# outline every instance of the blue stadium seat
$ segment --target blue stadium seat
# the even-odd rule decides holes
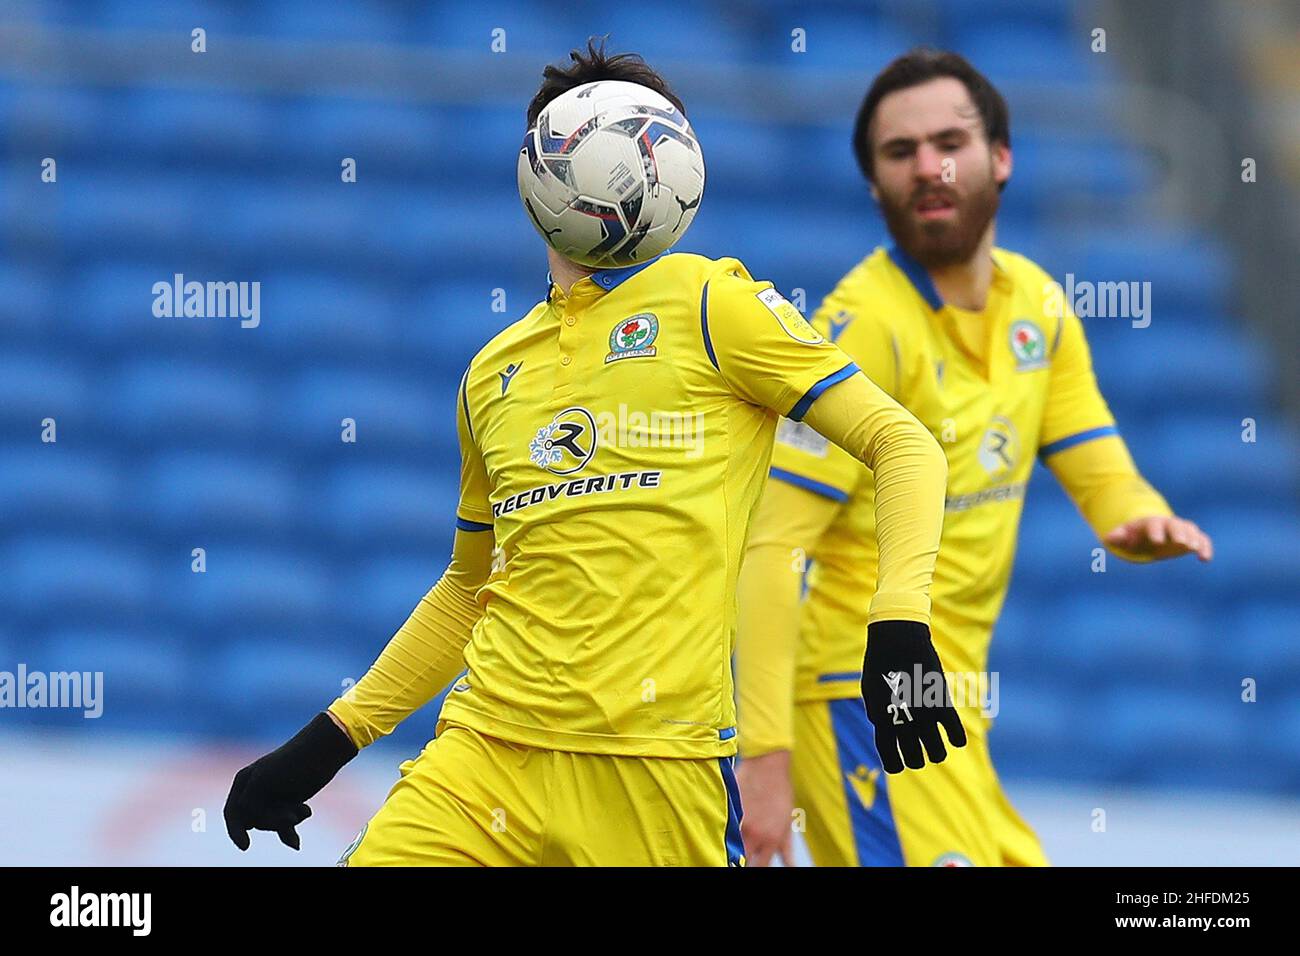
[[[631,51],[641,54],[653,66],[672,77],[673,67],[692,57],[688,50],[720,63],[743,61],[750,52],[742,19],[719,16],[705,5],[684,0],[665,0],[652,8],[602,3],[592,5],[583,15],[581,31],[565,33],[566,39],[557,41],[558,52],[549,56],[549,62],[565,60],[568,48],[584,46],[588,35],[609,35],[608,49],[615,52]],[[550,50],[539,42],[532,45],[535,50]]]
[[[145,157],[149,163],[182,160],[187,168],[262,161],[284,133],[267,101],[261,98],[240,93],[153,88],[130,92],[115,111],[109,140],[118,156]]]
[[[59,236],[74,249],[101,252],[107,247],[119,254],[174,251],[178,237],[184,237],[192,231],[201,235],[206,231],[211,213],[209,187],[202,177],[192,172],[183,174],[156,172],[149,175],[116,171],[84,170],[74,177],[60,177],[61,210],[58,219]],[[159,280],[170,278],[170,272],[165,270],[155,277]]]
[[[1276,502],[1281,505],[1294,500],[1295,476],[1300,470],[1300,443],[1287,424],[1274,417],[1257,423],[1256,442],[1243,442],[1241,419],[1250,415],[1225,415],[1167,417],[1141,432],[1140,438],[1128,432],[1128,442],[1145,474],[1176,506],[1188,511],[1214,506],[1222,501],[1224,488],[1230,488],[1240,500],[1262,504]],[[1216,480],[1207,483],[1205,468],[1212,469]]]
[[[279,0],[272,4],[259,5],[250,20],[256,25],[252,32],[258,35],[296,42],[306,40],[357,43],[376,43],[409,44],[416,40],[413,13],[418,5],[383,2],[379,0],[357,0],[345,5],[332,6],[326,11],[309,0]]]
[[[106,141],[111,141],[115,134],[115,125],[107,118],[117,98],[113,93],[52,86],[26,87],[13,95],[5,128],[8,134],[23,142],[58,142],[60,149],[55,157],[60,171],[59,182],[67,184],[69,173],[74,179],[88,170],[80,158],[101,148]]]
[[[1050,214],[1075,197],[1082,196],[1094,203],[1123,201],[1148,193],[1156,183],[1156,172],[1151,157],[1136,149],[1099,138],[1079,135],[1066,136],[1058,129],[1030,132],[1014,129],[1012,138],[1014,165],[1012,177],[1003,199],[1009,206],[1023,198],[1033,202],[1037,211]]]
[[[918,37],[901,28],[866,17],[855,11],[822,11],[806,8],[765,24],[755,38],[755,57],[760,62],[795,70],[849,71],[863,77],[863,93],[870,78],[894,59],[918,43]],[[797,40],[792,35],[793,29],[803,29],[801,53],[791,48]]]
[[[492,104],[460,104],[440,106],[436,118],[444,133],[436,153],[425,158],[423,175],[438,192],[428,197],[427,214],[436,217],[437,204],[460,199],[459,191],[453,196],[447,187],[464,181],[477,184],[472,194],[463,198],[469,202],[467,207],[452,206],[459,212],[470,212],[468,207],[478,202],[483,213],[500,210],[501,215],[526,216],[515,194],[517,162],[527,128],[526,101],[508,107]],[[458,219],[439,220],[434,217],[431,224],[442,222],[456,224]],[[460,131],[472,130],[474,135],[455,135]],[[512,201],[512,214],[505,209]]]
[[[1165,327],[1177,321],[1185,310],[1201,311],[1207,309],[1225,313],[1231,286],[1231,265],[1223,249],[1213,242],[1199,236],[1162,229],[1117,229],[1112,231],[1082,235],[1076,242],[1076,251],[1071,270],[1080,279],[1096,282],[1150,282],[1154,309],[1151,328]]]
[[[198,672],[182,640],[168,632],[92,628],[56,630],[44,636],[38,660],[29,661],[29,667],[50,671],[99,672],[102,676],[102,715],[86,726],[117,730],[156,730],[160,725],[194,733],[211,730],[202,707],[194,707],[195,689],[207,679]],[[79,713],[72,716],[85,720]]]
[[[261,298],[262,322],[256,341],[259,346],[269,348],[301,361],[338,355],[360,356],[369,353],[382,353],[397,346],[395,327],[400,299],[399,291],[388,284],[361,281],[327,274],[286,272],[269,274],[263,281]]]
[[[1224,609],[1215,622],[1216,638],[1215,647],[1219,668],[1227,679],[1238,685],[1247,677],[1256,679],[1261,696],[1268,697],[1290,694],[1300,683],[1300,640],[1295,640],[1295,631],[1300,618],[1300,597],[1280,593],[1269,597],[1254,597]]]
[[[483,67],[493,68],[512,54],[526,54],[535,61],[537,82],[544,64],[567,62],[568,50],[585,46],[588,35],[603,33],[611,27],[583,16],[583,29],[575,31],[564,19],[525,0],[494,0],[489,4],[468,0],[446,0],[425,7],[419,22],[419,34],[421,41],[482,56]],[[612,37],[609,49],[616,52],[640,48],[632,44],[637,34],[625,35],[621,31]],[[492,52],[493,30],[504,30],[505,49],[500,53]],[[656,18],[643,16],[639,18],[646,22]]]
[[[706,188],[700,211],[715,200],[723,197],[738,204],[752,199],[754,195],[773,192],[793,185],[790,173],[800,162],[816,160],[818,149],[795,150],[791,135],[779,135],[770,127],[705,108],[691,110],[690,118],[706,158]],[[850,158],[846,139],[840,159]]]
[[[1073,6],[1070,0],[938,0],[935,4],[942,23],[958,30],[989,24],[1020,23],[1032,24],[1064,33],[1073,26]]]
[[[1041,625],[1043,649],[1062,674],[1107,671],[1115,673],[1148,675],[1152,685],[1173,683],[1203,669],[1213,645],[1213,629],[1198,603],[1191,603],[1185,593],[1168,594],[1155,591],[1144,599],[1136,597],[1121,601],[1101,600],[1083,591],[1055,603]]]
[[[433,383],[390,375],[367,374],[345,367],[330,368],[320,365],[288,381],[277,399],[276,416],[270,423],[281,437],[296,445],[330,449],[338,454],[389,447],[398,452],[440,456],[458,447],[453,413],[457,384],[448,380]],[[343,419],[352,419],[356,425],[356,444],[342,442]]]
[[[69,419],[84,418],[86,409],[91,403],[92,390],[89,376],[79,363],[64,356],[55,357],[47,353],[4,350],[0,355],[0,422],[22,429],[21,435],[39,443],[44,418],[54,418],[57,429],[63,430],[62,437],[67,438],[66,425]]]
[[[264,459],[249,457],[224,449],[199,452],[182,451],[160,453],[141,465],[128,502],[152,527],[167,528],[172,534],[223,535],[230,533],[283,535],[294,520],[302,478],[291,466]]]
[[[155,446],[161,442],[177,442],[192,447],[205,447],[223,442],[246,443],[263,427],[262,419],[268,391],[260,377],[227,365],[158,357],[129,360],[108,378],[104,411],[116,431],[139,443]]]
[[[139,544],[127,544],[116,538],[71,533],[58,535],[30,531],[9,538],[0,547],[0,566],[7,570],[0,578],[0,605],[29,618],[49,618],[66,621],[73,617],[103,621],[121,621],[150,610],[156,598],[154,573],[156,557]]]
[[[357,184],[365,184],[375,175],[376,170],[410,172],[431,177],[442,165],[442,150],[452,147],[457,127],[437,104],[412,104],[370,99],[313,98],[285,103],[280,110],[283,131],[276,141],[280,151],[323,170],[329,167],[337,179],[340,175],[343,157],[351,157],[357,161]],[[478,168],[467,164],[464,172],[475,173]],[[522,125],[516,116],[516,127]]]
[[[340,601],[339,618],[353,627],[360,643],[373,647],[376,655],[383,642],[399,627],[444,572],[450,555],[452,533],[449,525],[437,544],[409,553],[396,553],[389,547],[378,549],[347,572],[346,600]]]
[[[219,649],[210,664],[209,678],[202,683],[209,696],[205,704],[223,716],[222,730],[230,736],[284,738],[292,734],[346,689],[345,681],[358,681],[373,658],[332,648],[318,648],[308,644],[286,644],[280,631],[251,630]]]
[[[1244,333],[1231,334],[1227,329],[1203,330],[1190,337],[1174,325],[1161,324],[1156,310],[1149,328],[1131,328],[1124,334],[1126,349],[1105,351],[1096,358],[1096,375],[1105,394],[1120,407],[1142,407],[1147,413],[1189,414],[1196,412],[1215,419],[1218,427],[1231,430],[1240,438],[1241,420],[1265,404],[1270,382],[1269,364],[1263,350]],[[1091,319],[1092,324],[1117,322],[1128,326],[1128,319]],[[1152,290],[1153,311],[1159,308],[1158,291]]]
[[[321,477],[312,513],[329,524],[329,530],[344,541],[383,541],[399,544],[405,542],[424,544],[434,541],[450,543],[450,530],[454,525],[458,500],[459,456],[455,447],[445,450],[434,468],[405,468],[388,465],[342,464]]]
[[[0,264],[0,287],[5,293],[0,299],[0,342],[9,337],[44,335],[51,332],[55,322],[55,279],[50,271],[13,263]]]
[[[1026,22],[1001,22],[967,26],[956,33],[952,46],[966,57],[997,86],[1029,82],[1081,86],[1089,84],[1097,74],[1096,55],[1089,52],[1089,35],[1083,31],[1064,32],[1051,26]]]
[[[1294,593],[1300,582],[1300,516],[1295,507],[1274,510],[1241,502],[1228,504],[1196,515],[1197,523],[1213,535],[1215,547],[1215,560],[1205,571],[1205,579],[1219,594],[1235,599],[1244,594],[1253,594],[1269,600],[1279,593]]]
[[[188,38],[190,30],[200,25],[211,35],[239,33],[239,25],[255,5],[244,0],[234,3],[223,3],[210,0],[179,0],[160,5],[134,3],[129,0],[101,0],[100,4],[79,4],[81,16],[97,26],[118,30],[179,31]]]
[[[1153,687],[1150,683],[1131,680],[1117,680],[1108,691],[1092,701],[1089,710],[1098,753],[1107,755],[1103,764],[1113,778],[1130,782],[1188,785],[1188,768],[1197,767],[1200,773],[1198,785],[1217,784],[1213,754],[1228,753],[1247,743],[1242,706],[1234,695],[1212,697],[1204,683],[1170,687]]]
[[[303,628],[328,619],[333,584],[326,564],[312,554],[289,548],[269,548],[250,545],[235,538],[212,538],[194,542],[206,551],[206,573],[193,573],[188,549],[170,556],[166,576],[160,576],[165,607],[178,617],[205,624],[253,628],[273,626]]]
[[[58,444],[44,445],[34,441],[27,447],[9,446],[0,451],[0,523],[17,527],[26,524],[47,531],[61,527],[67,530],[84,527],[89,523],[111,522],[118,515],[125,486],[121,461],[112,457],[87,452],[84,448]]]

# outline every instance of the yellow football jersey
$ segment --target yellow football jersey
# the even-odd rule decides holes
[[[846,351],[879,386],[912,412],[941,443],[950,465],[943,532],[931,590],[933,639],[946,669],[974,674],[985,671],[989,638],[1008,586],[1024,494],[1036,456],[1045,457],[1085,441],[1116,433],[1113,419],[1096,386],[1081,323],[1061,303],[1050,276],[1027,258],[996,248],[994,277],[986,309],[976,314],[942,302],[924,268],[896,248],[880,248],[855,267],[822,303],[811,324]],[[801,701],[856,695],[862,657],[861,635],[866,624],[866,602],[876,573],[873,486],[869,470],[802,424],[781,422],[770,474],[843,503],[814,551],[801,627],[796,694]]]
[[[575,283],[567,295],[557,286],[523,318],[492,339],[473,359],[460,386],[458,420],[463,455],[458,528],[493,532],[499,551],[494,572],[477,595],[483,610],[465,650],[466,674],[449,693],[440,718],[507,741],[555,750],[671,757],[719,757],[736,752],[731,656],[735,622],[735,588],[750,517],[765,482],[779,413],[798,420],[821,392],[858,371],[850,359],[812,327],[769,283],[753,281],[739,261],[678,253],[661,256],[645,265],[596,273]]]

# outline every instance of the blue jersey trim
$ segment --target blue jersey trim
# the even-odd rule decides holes
[[[769,473],[771,477],[792,485],[803,488],[826,498],[839,502],[848,500],[849,494],[831,485],[813,480],[781,468],[772,467]]]
[[[727,866],[732,867],[744,866],[745,849],[740,824],[743,812],[739,789],[734,770],[735,757],[722,757],[718,759],[724,784],[727,806],[727,820],[724,838],[724,843]]]
[[[702,335],[706,353],[712,365],[720,372],[720,367],[718,363],[709,332],[707,309],[708,281],[702,289],[700,309]]]
[[[862,676],[861,670],[851,672],[833,672],[820,675],[817,679],[817,683],[829,683],[845,681],[860,681]]]
[[[472,441],[476,441],[470,414],[467,397],[467,386],[468,368],[462,378],[461,386],[460,390],[462,403],[469,435]]]
[[[484,523],[472,521],[457,516],[455,525],[458,530],[473,532],[489,531],[493,530],[493,525],[489,523]]]
[[[597,271],[591,275],[593,281],[607,291],[613,289],[652,264],[661,257],[657,256],[645,262],[625,267],[614,268]]]
[[[855,363],[851,362],[839,370],[825,377],[813,385],[788,413],[787,417],[795,421],[800,421],[818,397],[828,389],[833,386],[857,373],[859,369]]]
[[[737,732],[736,727],[723,728],[718,731],[719,739],[724,741],[729,740],[735,737]]]
[[[1111,425],[1096,428],[1075,434],[1041,447],[1039,451],[1040,458],[1046,458],[1061,451],[1098,438],[1119,434],[1116,426]]]
[[[944,304],[928,272],[922,264],[910,256],[895,244],[887,248],[887,255],[906,277],[932,310],[939,311]]]

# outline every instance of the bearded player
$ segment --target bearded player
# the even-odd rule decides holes
[[[451,564],[362,679],[287,744],[237,774],[224,812],[232,841],[246,849],[249,828],[273,830],[292,847],[309,800],[348,760],[452,682],[433,740],[401,769],[401,778],[341,861],[354,865],[743,865],[739,805],[732,765],[737,746],[731,666],[736,583],[749,521],[764,484],[778,416],[801,420],[875,474],[882,548],[878,591],[869,603],[882,666],[941,670],[928,634],[928,590],[942,522],[945,460],[933,437],[765,282],[754,281],[736,259],[662,253],[690,222],[703,190],[703,163],[682,103],[638,56],[608,56],[591,45],[566,68],[549,67],[529,108],[518,178],[527,214],[548,243],[548,296],[473,358],[455,396],[462,478]],[[900,728],[897,745],[944,759],[941,724],[955,747],[965,743],[956,713],[945,701]],[[613,187],[628,221],[590,196]],[[700,428],[682,442],[684,422]],[[653,174],[655,191],[635,185]]]
[[[906,770],[891,746],[879,747],[882,720],[867,721],[857,700],[859,679],[857,649],[869,612],[862,598],[878,574],[883,529],[877,524],[880,491],[865,468],[806,426],[786,420],[779,428],[768,487],[755,519],[740,584],[737,666],[742,753],[739,775],[751,865],[766,865],[775,853],[789,861],[792,815],[806,824],[806,842],[817,865],[1041,865],[1047,863],[1037,838],[1004,796],[989,756],[981,686],[991,634],[1007,589],[1025,488],[1036,456],[1047,464],[1108,550],[1134,562],[1213,553],[1211,541],[1194,523],[1174,516],[1164,500],[1139,475],[1094,379],[1082,327],[1047,274],[1027,258],[995,246],[995,213],[1013,167],[1007,109],[998,91],[964,59],[952,53],[916,49],[893,62],[875,79],[858,113],[852,144],[893,240],[851,270],[821,305],[812,323],[940,439],[950,465],[946,512],[933,585],[933,638],[950,683],[970,744],[940,765]],[[812,559],[806,601],[800,606],[801,581],[792,554]]]

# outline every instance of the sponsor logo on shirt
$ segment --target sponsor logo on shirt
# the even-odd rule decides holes
[[[529,445],[529,460],[537,466],[557,475],[563,476],[578,472],[591,461],[597,451],[598,437],[594,416],[584,407],[574,406],[557,413],[551,422],[541,427]]]
[[[1013,471],[1019,459],[1020,445],[1016,428],[1010,420],[1002,416],[993,416],[981,440],[977,453],[978,461],[990,476],[996,479],[1005,477]]]
[[[962,511],[986,504],[1024,498],[1027,482],[1022,481],[997,486],[977,492],[947,497],[945,501],[945,511]]]
[[[527,489],[492,504],[492,512],[494,519],[502,515],[522,510],[561,497],[572,498],[604,493],[614,493],[636,488],[659,488],[662,472],[658,470],[643,470],[582,478]]]

